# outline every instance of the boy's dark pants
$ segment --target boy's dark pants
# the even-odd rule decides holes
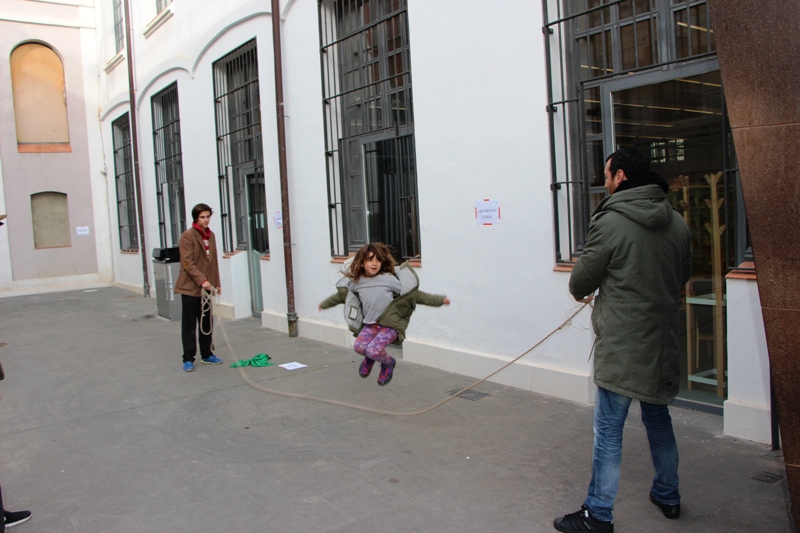
[[[201,298],[187,295],[181,295],[182,299],[182,322],[181,326],[183,350],[183,362],[193,362],[197,351],[196,331],[201,315]],[[212,335],[204,335],[201,331],[211,331],[211,311],[209,309],[203,319],[199,335],[200,350],[201,356],[204,359],[213,355],[211,348],[212,339]]]

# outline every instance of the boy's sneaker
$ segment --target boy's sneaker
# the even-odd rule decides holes
[[[185,361],[183,364],[183,370],[186,372],[190,372],[194,371],[193,361]]]
[[[206,358],[201,358],[202,363],[207,364],[221,364],[223,361],[217,357],[218,356],[212,354],[212,355]]]
[[[393,370],[396,364],[396,360],[394,358],[390,358],[390,362],[387,364],[381,364],[381,370],[378,379],[378,384],[382,386],[388,384],[391,380],[393,376]]]
[[[4,511],[4,521],[5,527],[11,527],[25,522],[29,520],[32,515],[31,511],[25,510],[24,511],[12,512]]]
[[[556,530],[569,533],[613,533],[614,530],[613,521],[601,521],[594,518],[586,507],[582,505],[580,510],[576,512],[568,514],[560,518],[554,519],[554,526]]]
[[[375,362],[374,360],[367,357],[365,357],[359,367],[359,375],[363,378],[368,377],[371,372],[373,366]]]

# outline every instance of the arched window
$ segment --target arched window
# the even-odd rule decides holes
[[[59,192],[43,192],[31,194],[31,207],[34,243],[35,249],[62,247],[71,246],[67,195]]]
[[[70,152],[66,102],[66,92],[63,65],[58,55],[49,47],[36,43],[28,43],[19,46],[11,53],[10,60],[18,150],[22,152]]]

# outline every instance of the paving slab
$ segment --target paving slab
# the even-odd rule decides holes
[[[0,477],[7,508],[33,510],[33,520],[16,528],[16,533],[168,533],[243,532],[305,533],[416,532],[437,533],[550,532],[553,518],[580,507],[591,473],[592,407],[488,382],[476,387],[477,399],[456,398],[430,413],[408,417],[386,416],[318,402],[265,393],[246,384],[239,371],[228,366],[236,360],[268,352],[276,366],[244,370],[259,386],[381,409],[409,412],[427,408],[473,382],[470,378],[399,360],[394,380],[386,387],[377,386],[377,368],[367,380],[356,375],[360,357],[351,350],[265,329],[256,318],[222,322],[234,350],[232,354],[218,328],[214,340],[223,365],[196,364],[195,373],[181,370],[180,324],[157,317],[156,301],[113,287],[95,289],[0,298],[0,358],[8,378],[0,384]],[[615,510],[615,532],[793,532],[784,462],[766,446],[723,436],[721,417],[685,409],[671,408],[681,455],[682,517],[669,522],[647,499],[653,466],[636,402],[625,428],[621,487]],[[296,361],[308,366],[291,372],[276,365]]]

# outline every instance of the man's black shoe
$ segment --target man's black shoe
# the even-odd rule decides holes
[[[568,533],[613,533],[614,530],[613,521],[601,521],[594,518],[586,507],[582,505],[580,511],[568,514],[560,518],[554,519],[554,526],[556,530]]]
[[[32,514],[30,511],[27,510],[23,511],[12,512],[8,511],[4,511],[4,521],[5,527],[10,527],[18,525],[27,521],[31,518]]]
[[[650,493],[650,501],[654,504],[660,508],[666,518],[674,520],[679,518],[680,514],[680,504],[675,505],[671,505],[663,504],[657,501],[654,497],[652,493]]]

